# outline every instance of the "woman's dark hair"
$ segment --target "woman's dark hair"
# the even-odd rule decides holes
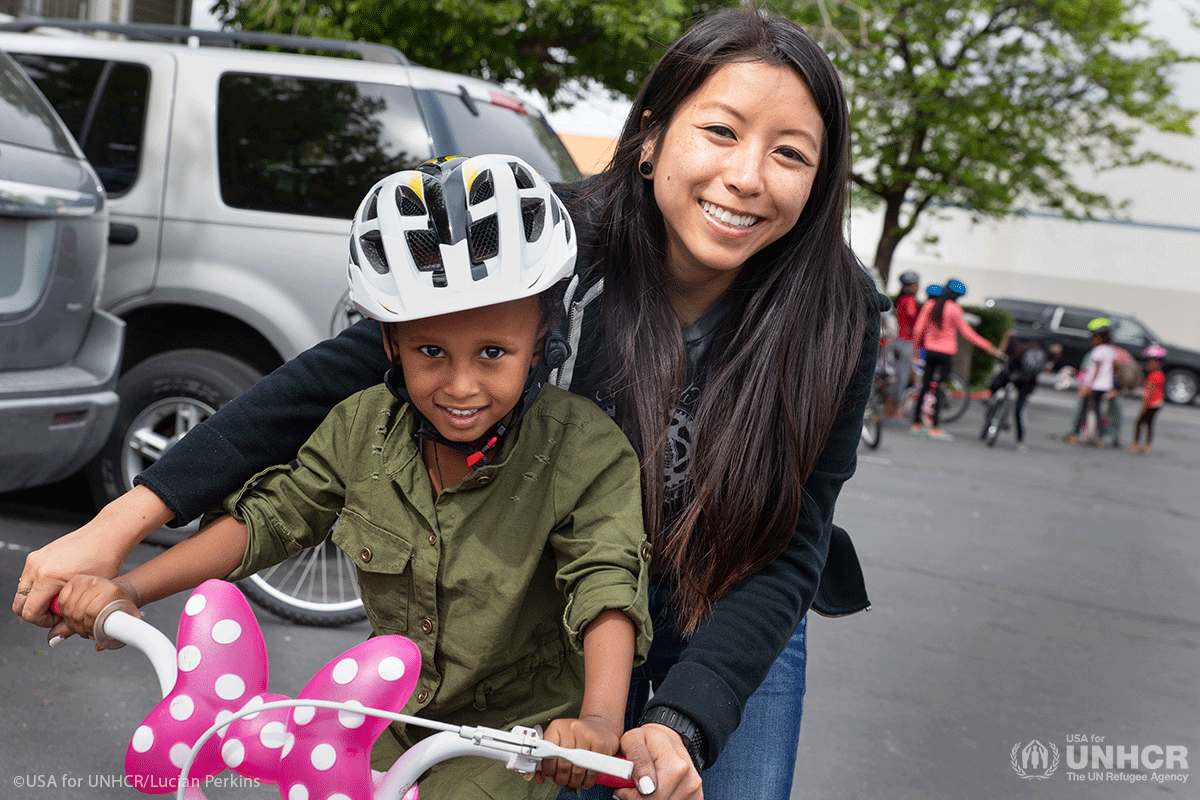
[[[944,309],[946,302],[953,299],[954,295],[951,293],[944,293],[933,300],[934,304],[930,313],[930,320],[939,328],[943,325]]]
[[[843,231],[849,171],[848,110],[839,77],[825,53],[795,23],[751,9],[726,9],[701,21],[671,46],[649,75],[635,99],[610,164],[594,185],[601,201],[598,254],[602,257],[604,339],[619,423],[641,457],[645,520],[658,566],[674,581],[673,610],[684,634],[692,634],[724,591],[775,559],[786,548],[805,509],[804,486],[826,444],[860,354],[869,313],[863,274],[845,243]],[[668,430],[684,387],[686,363],[680,323],[669,300],[664,221],[653,197],[653,184],[638,171],[644,143],[661,140],[679,106],[721,66],[756,61],[792,69],[808,87],[821,114],[825,135],[809,200],[792,230],[745,262],[730,291],[732,305],[707,356],[708,374],[694,417],[689,483],[683,509],[669,520],[664,505],[664,461]]]

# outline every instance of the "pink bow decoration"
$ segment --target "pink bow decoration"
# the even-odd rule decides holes
[[[131,782],[146,794],[174,792],[180,769],[192,744],[215,722],[245,708],[287,698],[266,692],[268,661],[262,635],[252,611],[239,590],[225,581],[209,580],[196,589],[186,603],[177,638],[179,674],[175,685],[136,731],[126,757],[126,770]],[[202,781],[228,767],[239,774],[279,786],[281,797],[290,800],[372,799],[373,780],[369,762],[371,746],[390,721],[343,710],[300,707],[271,709],[234,720],[201,747],[188,779]],[[414,690],[420,671],[420,651],[413,642],[401,636],[378,636],[354,646],[325,665],[302,690],[298,699],[317,699],[400,712]],[[416,800],[415,788],[405,800]]]

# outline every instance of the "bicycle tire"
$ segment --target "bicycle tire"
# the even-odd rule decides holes
[[[965,414],[970,401],[969,388],[965,380],[956,374],[951,372],[944,384],[939,384],[938,391],[941,401],[939,416],[941,422],[955,422]]]
[[[358,592],[356,569],[350,558],[328,539],[322,545],[304,550],[281,563],[263,570],[240,582],[239,586],[252,602],[279,617],[300,624],[318,627],[341,627],[363,621],[367,616]]]
[[[882,403],[877,394],[873,393],[865,408],[860,440],[870,449],[876,449],[880,446],[883,423],[883,414]]]
[[[986,443],[990,447],[994,447],[1004,426],[1004,421],[1008,413],[1008,409],[1010,396],[1008,390],[1004,389],[1002,395],[992,405],[991,412],[988,416]]]

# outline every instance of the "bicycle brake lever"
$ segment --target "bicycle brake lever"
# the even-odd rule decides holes
[[[600,774],[612,776],[613,780],[629,779],[632,774],[632,761],[581,749],[561,747],[543,739],[540,729],[517,726],[510,731],[479,727],[463,726],[458,733],[461,737],[472,740],[476,745],[511,753],[506,765],[508,769],[526,775],[536,770],[543,758],[559,758]]]

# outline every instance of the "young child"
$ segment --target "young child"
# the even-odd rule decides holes
[[[1142,406],[1136,422],[1135,431],[1131,450],[1136,453],[1149,454],[1151,450],[1155,417],[1164,403],[1165,378],[1162,368],[1162,360],[1166,354],[1166,349],[1159,345],[1151,345],[1146,347],[1142,354],[1146,361],[1146,377],[1142,392]],[[1139,445],[1144,424],[1146,433],[1145,445]]]
[[[1097,318],[1088,323],[1092,347],[1088,354],[1086,366],[1079,376],[1079,391],[1082,402],[1081,412],[1078,416],[1072,432],[1065,440],[1071,444],[1077,444],[1079,435],[1090,410],[1095,413],[1097,427],[1096,447],[1103,448],[1108,430],[1105,402],[1106,396],[1116,388],[1115,375],[1116,348],[1111,344],[1111,322],[1105,318]]]
[[[353,302],[364,315],[382,322],[387,353],[394,365],[381,384],[338,404],[289,465],[269,468],[225,501],[222,515],[187,540],[113,581],[78,575],[58,594],[62,613],[74,632],[88,637],[96,615],[114,599],[128,598],[140,606],[216,577],[236,581],[331,537],[356,563],[362,598],[374,633],[406,635],[422,650],[421,678],[404,712],[450,723],[502,727],[543,725],[552,742],[614,755],[619,745],[632,666],[647,652],[651,634],[647,603],[648,572],[637,456],[617,425],[590,401],[542,383],[568,352],[565,341],[551,334],[577,253],[570,218],[550,187],[531,167],[513,156],[438,159],[381,180],[367,195],[352,221],[349,277]],[[420,781],[422,798],[555,797],[559,785],[590,786],[596,774],[546,761],[537,782],[527,783],[492,759],[459,757],[434,768]],[[384,770],[424,732],[395,723],[377,741],[371,765]]]

